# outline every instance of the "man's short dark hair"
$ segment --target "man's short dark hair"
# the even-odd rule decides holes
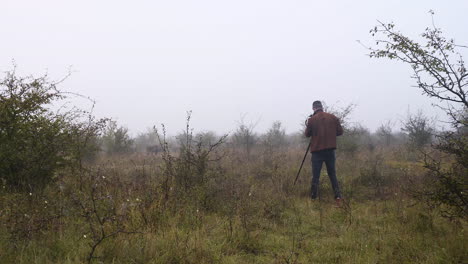
[[[312,108],[323,108],[321,101],[314,101],[312,106],[314,107]]]

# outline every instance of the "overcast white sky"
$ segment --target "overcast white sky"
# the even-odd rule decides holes
[[[2,11],[0,17],[0,72],[10,70],[14,59],[21,73],[39,75],[48,72],[52,79],[62,78],[72,65],[73,75],[61,85],[62,89],[86,95],[96,100],[96,116],[111,117],[130,128],[134,134],[164,122],[172,133],[183,129],[186,110],[192,110],[194,129],[227,132],[234,130],[241,115],[246,114],[246,121],[259,121],[256,130],[262,133],[276,120],[282,121],[288,132],[298,131],[304,119],[311,111],[312,101],[319,99],[330,105],[344,106],[350,103],[358,104],[351,119],[373,130],[388,119],[398,123],[409,107],[413,111],[422,109],[432,116],[437,114],[429,99],[423,96],[417,88],[411,87],[410,68],[406,65],[386,60],[369,59],[366,51],[356,40],[369,44],[373,43],[368,31],[380,21],[395,22],[401,31],[415,37],[432,23],[428,10],[434,10],[437,25],[460,44],[468,45],[468,0],[361,1],[265,0],[181,0],[151,1],[85,0],[75,1],[53,0],[0,0]],[[85,101],[76,104],[86,105]]]

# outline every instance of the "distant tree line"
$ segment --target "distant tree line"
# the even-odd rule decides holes
[[[385,121],[373,132],[361,124],[354,124],[349,121],[350,110],[347,115],[342,117],[346,133],[339,140],[339,149],[350,153],[365,149],[373,150],[379,147],[394,147],[406,145],[419,149],[429,146],[433,142],[436,131],[435,123],[420,110],[416,114],[408,113],[405,119],[397,121]],[[243,152],[248,156],[255,150],[260,148],[272,151],[284,150],[284,148],[306,146],[302,130],[288,134],[281,121],[274,121],[268,130],[263,133],[256,132],[254,124],[243,120],[238,122],[238,126],[229,136],[227,140],[229,146]],[[156,154],[162,151],[158,143],[155,131],[151,129],[132,138],[127,128],[119,125],[114,121],[110,121],[103,134],[100,138],[102,152],[107,154],[140,153]],[[217,133],[210,131],[197,133],[193,136],[206,142],[212,142],[220,137]],[[186,132],[182,132],[167,139],[173,146],[181,146],[186,136]],[[339,110],[332,110],[336,115],[342,115]]]

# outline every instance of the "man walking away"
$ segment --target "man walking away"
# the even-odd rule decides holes
[[[306,122],[306,129],[305,133],[306,137],[310,137],[310,150],[312,154],[312,173],[311,196],[313,200],[317,198],[318,194],[320,173],[324,161],[333,189],[337,206],[341,206],[342,197],[336,175],[335,162],[336,137],[343,134],[343,130],[338,118],[332,114],[324,112],[322,104],[320,101],[315,101],[312,106],[313,108],[314,114],[310,116]]]

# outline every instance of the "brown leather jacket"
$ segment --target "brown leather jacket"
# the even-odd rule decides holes
[[[330,149],[336,149],[336,137],[342,135],[343,131],[342,127],[338,118],[332,114],[326,113],[321,110],[317,110],[306,122],[306,126],[305,137],[311,137],[310,143],[311,141],[310,151],[313,152]]]

